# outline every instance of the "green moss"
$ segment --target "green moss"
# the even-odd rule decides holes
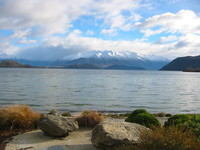
[[[154,115],[147,113],[141,113],[137,115],[137,116],[133,118],[132,122],[140,124],[145,126],[151,128],[155,126],[161,126],[161,125],[158,120]]]
[[[144,109],[138,109],[134,111],[127,117],[128,118],[124,121],[128,122],[137,123],[145,126],[151,128],[154,126],[161,126],[161,125],[156,117],[152,114],[151,114]]]
[[[62,116],[72,117],[70,116],[72,116],[71,113],[70,113],[66,112],[68,113],[63,113]]]

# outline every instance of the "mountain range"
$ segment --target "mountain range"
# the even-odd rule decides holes
[[[158,70],[170,62],[170,60],[166,58],[154,55],[143,55],[128,51],[118,52],[106,50],[106,51],[89,51],[89,52],[82,52],[83,53],[73,54],[73,55],[68,55],[56,60],[43,61],[43,60],[30,60],[30,59],[17,58],[13,56],[9,58],[9,56],[2,56],[0,55],[0,60],[7,60],[10,59],[23,64],[28,64],[33,66],[61,66],[65,68],[69,68],[74,66],[80,68],[82,66],[86,67],[86,68],[90,66],[93,66],[92,68],[108,69],[128,69],[128,70]],[[88,65],[87,67],[85,65]]]

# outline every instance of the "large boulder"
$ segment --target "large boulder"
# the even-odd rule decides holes
[[[76,121],[72,118],[66,117],[56,114],[43,114],[39,120],[38,123],[39,128],[47,135],[57,137],[64,137],[68,135],[68,134],[76,129],[78,129],[78,125]]]
[[[139,143],[139,138],[141,129],[142,130],[146,130],[150,131],[151,130],[139,124],[124,122],[105,122],[96,126],[93,131],[91,140],[94,146],[98,148],[108,149],[106,150],[114,149],[119,146],[122,145],[131,145]]]

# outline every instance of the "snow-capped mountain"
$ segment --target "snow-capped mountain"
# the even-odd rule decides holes
[[[138,54],[134,52],[126,51],[121,52],[117,52],[109,50],[105,50],[107,51],[94,51],[84,52],[76,54],[63,57],[61,60],[73,60],[83,58],[88,58],[105,59],[124,59],[129,60],[127,59],[137,60],[141,60],[160,61],[168,61],[168,59],[160,56],[154,55],[146,55]]]
[[[141,67],[145,69],[151,70],[155,70],[159,69],[166,64],[169,63],[169,60],[163,57],[158,56],[154,55],[145,55],[139,54],[132,52],[128,51],[118,52],[106,50],[107,51],[93,51],[80,53],[73,55],[66,56],[59,60],[58,63],[61,64],[91,64],[97,66],[101,68],[104,68],[115,65],[126,66],[130,66]]]

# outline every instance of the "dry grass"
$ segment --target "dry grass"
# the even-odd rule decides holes
[[[176,127],[172,126],[168,128],[156,128],[151,132],[147,132],[145,131],[141,133],[141,138],[140,136],[141,143],[136,146],[123,146],[117,150],[199,150],[200,144],[192,131],[188,130],[178,129]]]
[[[14,106],[5,107],[7,108],[0,109],[0,121],[1,119],[0,126],[0,130],[4,130],[9,129],[9,130],[20,129],[32,129],[37,127],[37,120],[39,119],[40,115],[37,113],[31,110],[30,107],[23,105],[12,105]]]
[[[99,124],[100,123],[104,121],[102,120],[104,120],[102,115],[99,113],[95,111],[89,110],[85,111],[83,111],[80,115],[75,118],[75,119],[78,123],[79,127],[92,127],[92,128]]]

